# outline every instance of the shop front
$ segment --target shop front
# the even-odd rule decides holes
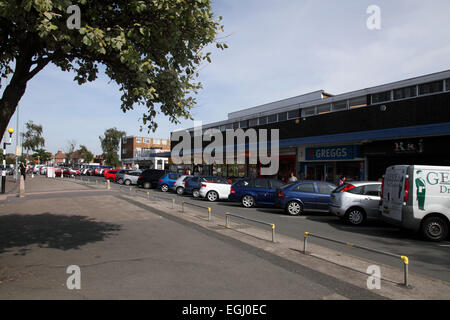
[[[311,147],[305,148],[300,147],[299,155],[299,173],[298,175],[300,179],[325,181],[333,183],[337,183],[341,176],[345,176],[348,181],[358,181],[365,180],[366,174],[366,169],[365,160],[361,154],[359,145],[339,145],[337,146]]]

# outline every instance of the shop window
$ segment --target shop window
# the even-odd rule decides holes
[[[296,109],[296,110],[289,111],[288,114],[288,119],[296,119],[300,117],[300,109]]]
[[[259,126],[258,125],[258,119],[250,119],[249,122],[249,127]]]
[[[308,107],[310,108],[306,108],[302,109],[302,116],[305,117],[312,116],[316,114],[316,107]]]
[[[415,86],[409,86],[411,87],[407,87],[394,90],[394,100],[404,99],[417,96],[417,87]]]
[[[267,124],[267,116],[262,117],[258,118],[258,121],[259,125],[263,125]]]
[[[230,123],[225,125],[226,129],[226,130],[231,129],[233,129],[233,125],[234,124]]]
[[[279,122],[284,121],[288,120],[287,119],[287,112],[282,112],[284,113],[279,113],[278,116],[278,120]]]
[[[386,92],[382,92],[374,94],[371,95],[372,103],[373,104],[389,101],[391,100],[391,91],[384,91]]]
[[[233,129],[238,129],[239,127],[239,122],[235,122],[234,124],[233,122]]]
[[[432,93],[441,92],[443,91],[443,81],[439,80],[440,81],[436,81],[423,84],[419,85],[419,95],[432,94]]]
[[[446,91],[450,91],[450,79],[446,79],[445,81],[446,85]]]
[[[244,121],[240,121],[240,128],[247,128],[248,126],[248,121],[246,120]]]
[[[276,113],[275,115],[269,115],[268,118],[268,123],[274,123],[278,121],[278,117]]]
[[[347,108],[347,101],[341,101],[337,102],[334,102],[333,105],[333,111],[339,111],[346,110]]]
[[[327,113],[331,112],[331,104],[325,104],[327,105],[323,105],[317,106],[317,113],[320,114]]]
[[[350,109],[355,108],[363,107],[367,106],[367,98],[366,96],[363,96],[354,98],[348,100],[348,104]]]

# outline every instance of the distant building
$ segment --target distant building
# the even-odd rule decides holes
[[[105,160],[103,155],[96,155],[94,159],[94,163],[98,163],[100,165],[104,165]]]
[[[167,167],[168,163],[168,157],[158,157],[158,153],[166,152],[170,151],[170,139],[162,139],[145,137],[127,136],[122,139],[121,144],[121,156],[122,164],[125,166],[131,167],[137,164],[140,169],[148,168],[163,169]]]
[[[66,164],[67,162],[67,156],[60,150],[58,150],[54,157],[54,162],[57,164]]]

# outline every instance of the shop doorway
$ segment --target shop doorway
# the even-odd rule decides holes
[[[280,156],[279,161],[279,169],[277,177],[280,181],[288,182],[291,173],[294,173],[295,177],[297,175],[296,164],[296,156],[294,155],[292,156]]]

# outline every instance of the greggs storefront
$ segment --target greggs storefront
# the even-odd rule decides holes
[[[301,179],[326,181],[334,183],[338,182],[341,176],[345,176],[349,181],[358,181],[365,180],[366,174],[366,162],[361,153],[360,145],[337,145],[333,146],[303,147],[298,148],[299,164],[299,176]]]

